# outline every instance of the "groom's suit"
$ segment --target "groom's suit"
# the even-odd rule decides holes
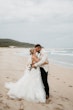
[[[37,67],[39,66],[40,68],[41,73],[42,81],[44,85],[45,93],[46,91],[46,96],[49,96],[49,86],[47,78],[48,76],[48,64],[41,65],[45,62],[48,62],[48,55],[44,48],[42,48],[42,49],[38,55],[39,59],[41,60],[34,65]]]

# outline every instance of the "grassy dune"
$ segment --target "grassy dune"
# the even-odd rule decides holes
[[[17,41],[10,39],[0,39],[0,47],[7,47],[12,46],[19,47],[23,47],[27,48],[32,47],[35,45],[33,44],[22,42]]]

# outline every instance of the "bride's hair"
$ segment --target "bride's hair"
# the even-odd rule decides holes
[[[34,49],[32,49],[34,48],[30,49],[30,55],[34,54]]]

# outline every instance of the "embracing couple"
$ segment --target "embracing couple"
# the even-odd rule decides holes
[[[48,78],[47,80],[48,76],[48,56],[44,48],[39,44],[38,44],[32,49],[30,49],[30,56],[27,63],[26,69],[22,78],[20,78],[17,82],[13,83],[12,82],[4,84],[6,85],[4,86],[10,90],[8,92],[7,95],[12,98],[17,98],[24,99],[29,101],[38,102],[45,102],[47,101],[45,100],[49,98],[49,89]]]

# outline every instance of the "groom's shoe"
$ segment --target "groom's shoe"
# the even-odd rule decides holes
[[[46,95],[46,99],[50,98],[49,97],[49,95]]]

